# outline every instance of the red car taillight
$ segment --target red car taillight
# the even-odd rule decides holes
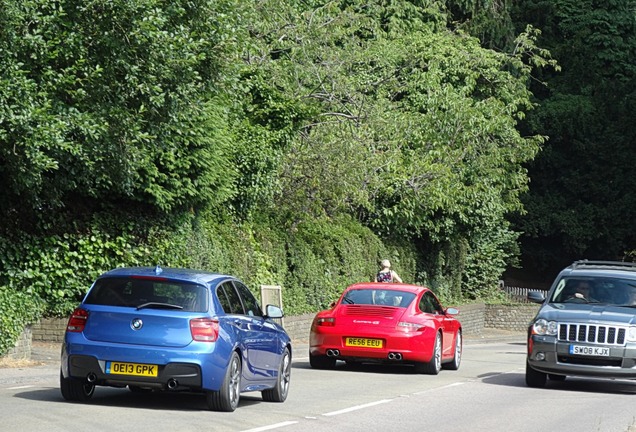
[[[69,332],[82,332],[84,329],[89,315],[88,311],[81,308],[76,308],[71,315],[67,324],[66,331]]]
[[[335,318],[333,317],[323,317],[321,318],[317,318],[313,323],[317,326],[327,326],[331,327],[335,326]]]
[[[190,320],[190,327],[192,339],[196,341],[207,342],[214,342],[217,340],[219,332],[219,324],[218,320],[206,318],[198,318]]]
[[[409,332],[416,332],[423,331],[427,328],[426,327],[418,323],[414,323],[403,321],[402,322],[398,322],[397,327],[397,329],[402,331]]]

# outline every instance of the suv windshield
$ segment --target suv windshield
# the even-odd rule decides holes
[[[560,280],[551,297],[550,302],[555,303],[600,303],[618,306],[636,307],[636,280],[605,277],[565,277]]]
[[[195,284],[158,278],[113,277],[98,279],[90,291],[84,303],[90,304],[142,308],[156,308],[175,309],[192,312],[205,312],[207,308],[207,289],[203,286]]]

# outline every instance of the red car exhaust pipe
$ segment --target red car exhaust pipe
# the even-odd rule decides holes
[[[402,355],[403,354],[399,353],[390,352],[388,355],[388,359],[392,361],[401,361],[402,359]]]

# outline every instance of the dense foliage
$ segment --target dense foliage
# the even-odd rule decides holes
[[[529,194],[524,199],[527,215],[517,219],[516,226],[525,233],[522,239],[524,262],[527,268],[548,276],[575,259],[634,259],[625,253],[636,249],[636,235],[632,222],[636,217],[636,179],[633,175],[633,164],[636,159],[636,131],[633,126],[636,101],[636,1],[617,1],[528,0],[518,2],[517,16],[529,20],[543,31],[539,43],[550,50],[562,66],[560,74],[545,69],[539,73],[548,86],[532,85],[540,107],[530,114],[523,127],[530,135],[539,132],[550,137],[544,149],[529,166],[532,182]]]
[[[602,94],[574,107],[568,96],[537,106],[546,96],[545,87],[531,84],[563,76],[544,43],[565,57],[566,47],[548,43],[556,19],[528,21],[523,11],[532,11],[530,0],[515,10],[508,2],[415,0],[365,1],[268,0],[264,1],[160,0],[0,0],[0,182],[0,218],[0,284],[7,293],[25,293],[44,302],[47,315],[65,315],[85,292],[96,275],[113,267],[128,265],[188,266],[236,274],[257,292],[259,284],[282,285],[286,313],[312,312],[328,304],[347,283],[373,278],[379,259],[389,258],[405,281],[428,284],[447,302],[496,296],[498,278],[519,257],[519,228],[529,236],[543,232],[539,224],[513,219],[525,212],[521,196],[528,188],[528,168],[541,172],[533,162],[550,135],[562,132],[540,121],[578,115],[577,133],[591,127],[588,139],[608,136],[629,155],[634,135],[621,135],[626,119],[604,130],[590,122]],[[613,95],[634,93],[632,75],[625,71],[625,79]],[[606,61],[619,52],[629,60],[631,44],[602,52]],[[608,109],[629,109],[632,98],[600,105]],[[612,186],[595,191],[611,202]],[[619,66],[602,73],[616,78],[622,70]],[[545,206],[526,198],[528,210]],[[596,48],[619,42],[595,40]],[[614,28],[627,31],[628,18]],[[623,233],[604,236],[606,243]],[[565,138],[550,136],[549,144]]]
[[[548,54],[535,49],[533,29],[518,35],[514,52],[506,54],[481,48],[479,41],[460,31],[447,31],[443,12],[421,2],[394,2],[389,5],[367,7],[366,2],[347,1],[307,10],[304,1],[290,14],[290,2],[270,2],[251,28],[256,44],[248,54],[247,76],[277,84],[266,89],[277,104],[276,119],[282,106],[286,113],[302,114],[305,119],[283,158],[277,211],[283,212],[291,225],[308,216],[330,217],[343,211],[353,215],[380,235],[416,242],[420,249],[434,254],[420,269],[426,283],[446,285],[449,297],[477,297],[481,292],[492,290],[510,258],[514,256],[516,235],[510,231],[506,216],[521,209],[519,195],[526,187],[527,176],[521,164],[532,159],[544,138],[540,135],[521,137],[514,125],[532,105],[526,85],[533,66],[552,64]],[[443,250],[460,259],[451,264]]]
[[[228,197],[234,171],[220,169],[229,165],[230,132],[225,129],[224,107],[218,102],[217,82],[221,80],[231,34],[217,31],[234,25],[226,3],[205,1],[66,1],[52,2],[44,0],[22,1],[2,0],[0,10],[0,175],[4,187],[0,189],[0,210],[3,217],[18,218],[21,226],[50,222],[47,214],[61,208],[88,207],[87,213],[108,205],[140,204],[164,212],[221,202]]]
[[[33,296],[29,290],[17,291],[0,286],[0,309],[3,313],[0,314],[0,354],[4,353],[13,348],[15,343],[27,325],[35,322],[43,313],[46,305],[37,296]]]

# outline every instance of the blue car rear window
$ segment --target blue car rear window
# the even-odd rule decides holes
[[[196,284],[159,278],[111,277],[113,278],[102,278],[97,280],[83,303],[89,304],[141,308],[153,308],[174,309],[192,312],[207,312],[207,296],[208,290],[204,286]]]

